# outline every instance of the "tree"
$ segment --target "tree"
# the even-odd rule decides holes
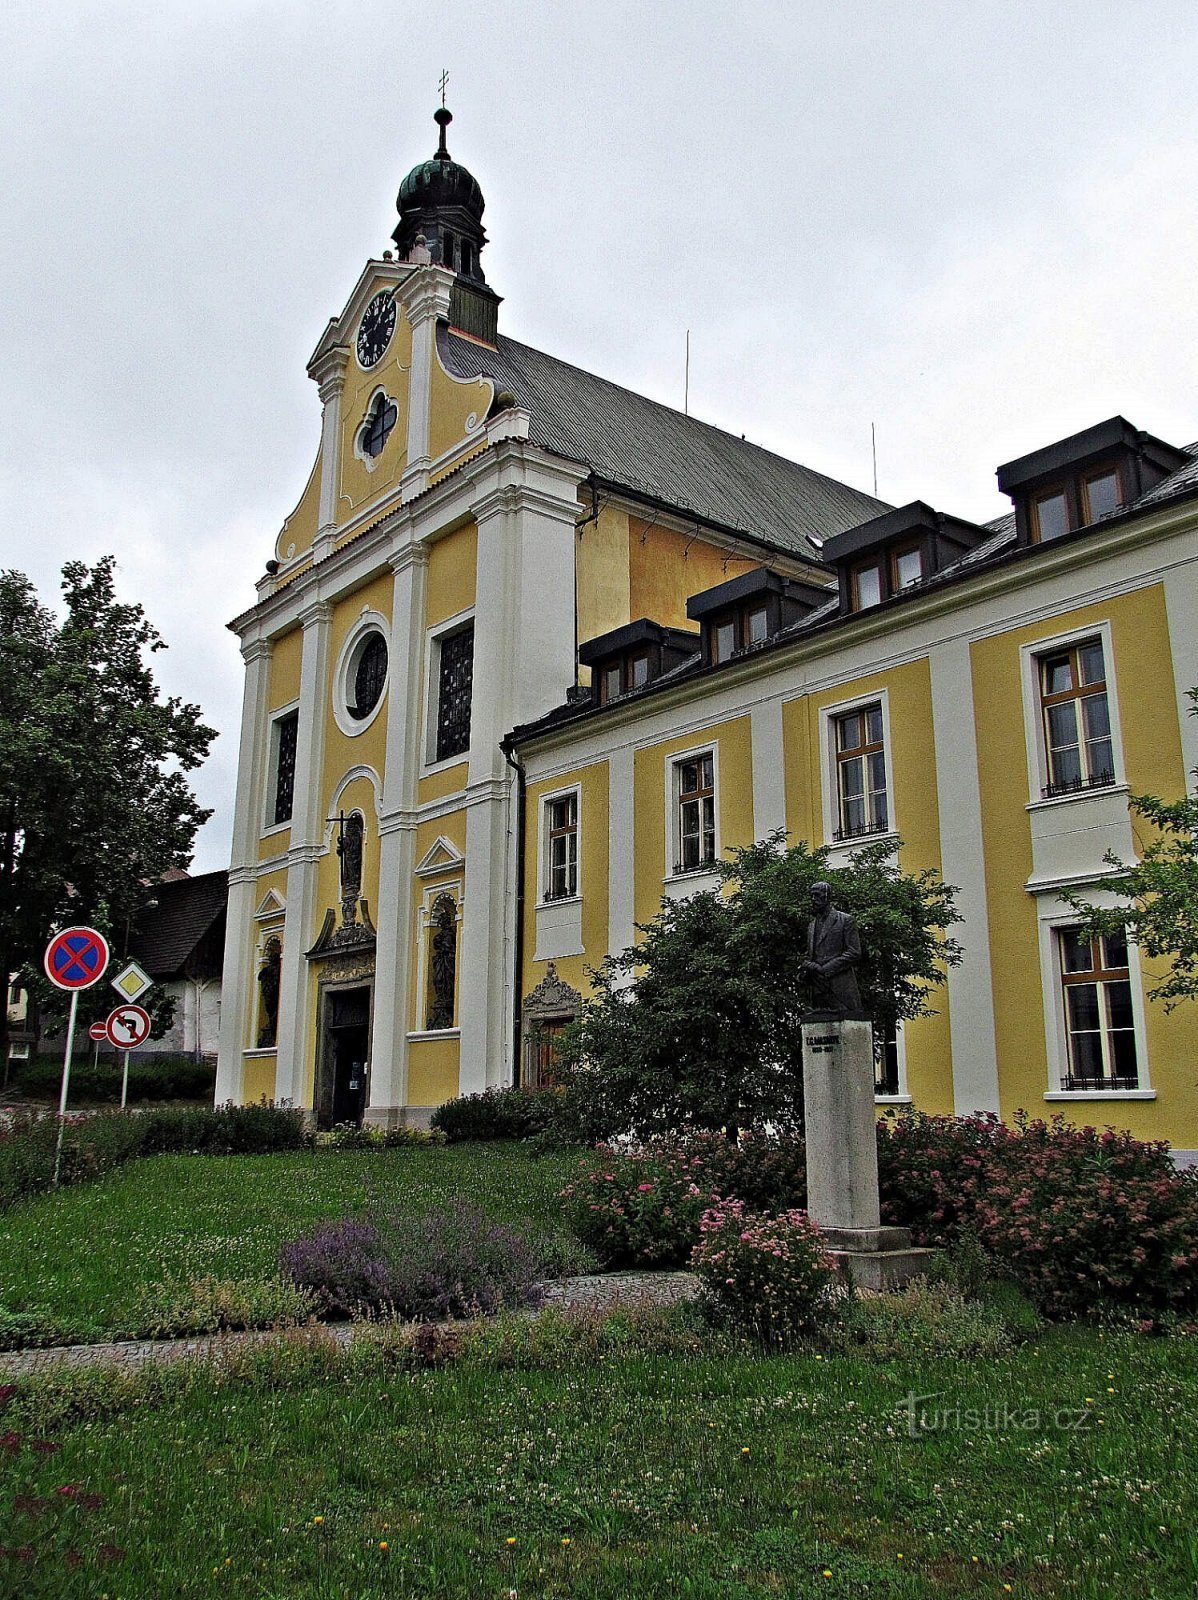
[[[727,892],[701,892],[679,902],[665,901],[655,921],[640,928],[643,941],[592,970],[593,993],[566,1035],[562,1054],[569,1110],[589,1138],[630,1131],[642,1136],[688,1129],[739,1129],[768,1123],[794,1128],[802,1123],[801,1015],[814,1001],[802,968],[806,956],[811,884],[826,878],[838,906],[856,917],[865,953],[858,972],[863,1004],[873,1017],[878,1039],[893,1023],[929,1013],[928,995],[962,954],[946,931],[958,918],[951,889],[933,871],[910,875],[899,870],[895,842],[865,845],[845,867],[829,868],[827,848],[787,847],[782,830],[738,852],[720,868]]]
[[[23,966],[39,971],[43,947],[54,928],[68,922],[90,922],[113,937],[118,951],[147,884],[190,861],[194,833],[210,813],[200,808],[184,776],[203,761],[215,732],[201,722],[199,708],[175,698],[160,699],[147,658],[165,646],[139,605],[118,602],[113,586],[114,559],[108,556],[90,569],[80,561],[65,565],[62,576],[65,613],[60,624],[41,603],[28,577],[16,571],[0,572],[0,973],[8,974]],[[7,1060],[7,1008],[0,1013],[0,1059]]]
[[[1168,803],[1152,795],[1130,796],[1129,809],[1157,831],[1143,848],[1139,863],[1126,864],[1109,850],[1104,858],[1113,871],[1090,887],[1087,896],[1065,891],[1061,897],[1084,918],[1084,929],[1091,937],[1121,935],[1136,943],[1148,957],[1170,961],[1170,973],[1148,990],[1149,998],[1163,1001],[1172,1010],[1181,1000],[1198,998],[1198,794]],[[1089,896],[1104,892],[1123,903],[1104,908],[1094,904]],[[1198,690],[1189,690],[1190,715],[1198,715]]]

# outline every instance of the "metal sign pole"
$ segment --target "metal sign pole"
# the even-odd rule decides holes
[[[126,1109],[129,1067],[129,1058],[130,1052],[126,1049],[123,1053],[123,1067],[121,1100],[120,1104],[122,1110]]]
[[[72,991],[69,1019],[61,1084],[53,1183],[56,1188],[59,1183],[65,1123],[65,1114],[68,1096],[69,1079],[78,1004],[79,990]]]

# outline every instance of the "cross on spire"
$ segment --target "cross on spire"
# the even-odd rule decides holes
[[[447,70],[443,70],[439,83],[439,87],[442,107],[446,106],[446,90],[449,79],[449,74]]]

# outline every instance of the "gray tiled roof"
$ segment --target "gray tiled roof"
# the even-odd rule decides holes
[[[728,529],[739,531],[777,549],[818,561],[820,540],[852,528],[890,508],[884,502],[751,443],[546,354],[501,336],[495,352],[448,332],[442,335],[442,355],[460,376],[484,373],[530,412],[530,439],[535,445],[591,468],[599,477]]]
[[[1142,496],[1135,504],[1140,507],[1155,504],[1198,486],[1198,442],[1183,448],[1192,458],[1154,488]]]
[[[138,912],[128,951],[152,978],[163,979],[180,975],[196,947],[225,911],[228,897],[228,872],[219,871],[157,883],[151,891],[152,902]]]

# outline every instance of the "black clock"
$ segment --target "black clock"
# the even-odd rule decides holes
[[[356,349],[359,362],[364,369],[376,365],[387,349],[394,330],[396,311],[391,291],[381,291],[372,298],[363,314],[357,336]]]

